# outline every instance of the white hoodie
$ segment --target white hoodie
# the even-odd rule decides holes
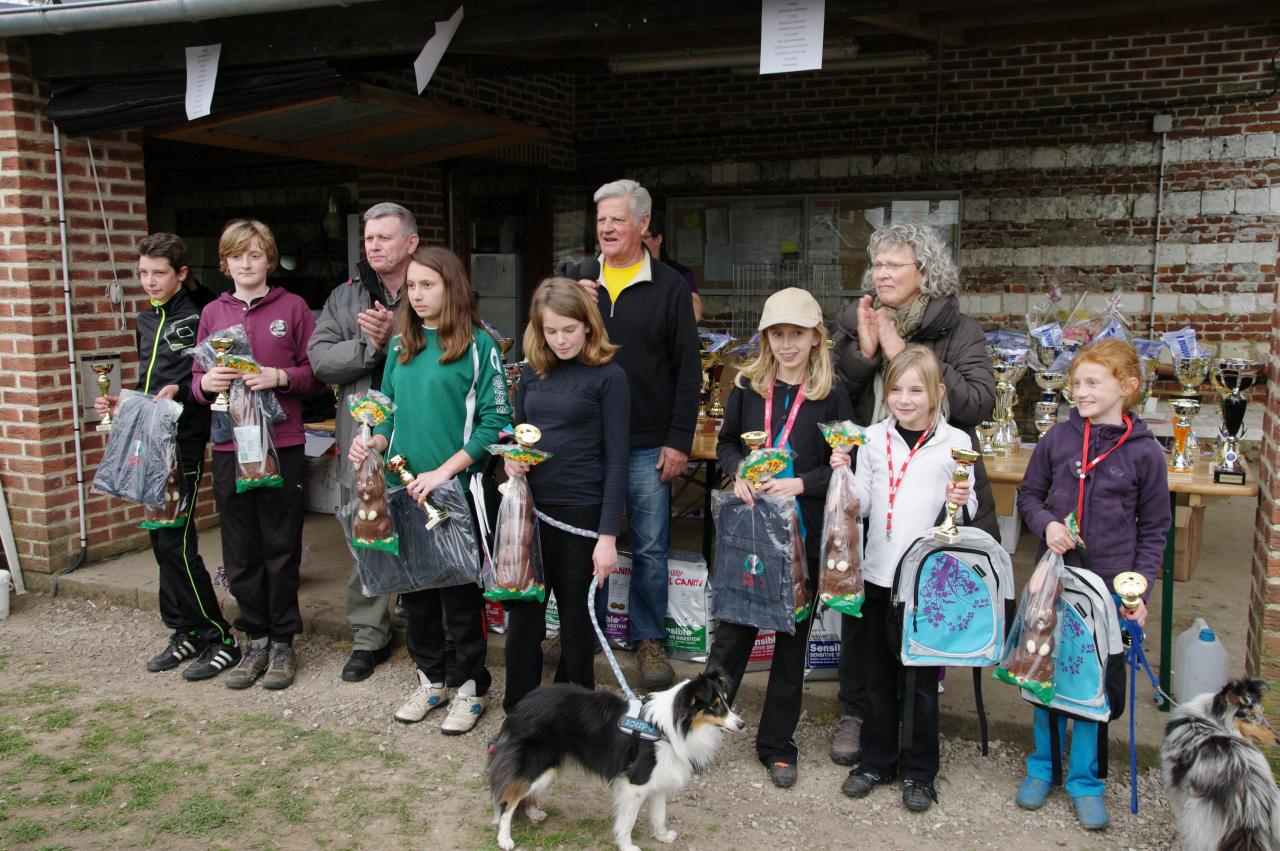
[[[890,589],[899,559],[921,534],[932,528],[945,502],[946,489],[956,465],[950,454],[952,448],[973,449],[972,442],[968,435],[943,421],[911,460],[899,486],[895,500],[891,536],[885,534],[889,501],[889,470],[885,435],[889,435],[893,447],[894,475],[898,475],[911,450],[897,430],[895,418],[889,417],[867,428],[867,443],[856,454],[855,487],[863,517],[871,517],[865,541],[862,568],[864,581]],[[971,517],[977,512],[977,492],[971,489],[967,505]]]

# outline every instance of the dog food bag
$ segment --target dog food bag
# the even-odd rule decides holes
[[[1065,572],[1062,557],[1047,550],[1041,558],[1022,593],[1015,618],[1003,650],[1000,664],[995,673],[996,678],[1028,690],[1047,706],[1052,702],[1055,692],[1055,658],[1060,637],[1061,621],[1059,614]]]
[[[805,679],[812,681],[837,679],[841,646],[841,612],[823,605],[811,626],[806,650]]]
[[[832,471],[825,503],[819,566],[818,600],[826,606],[840,613],[860,617],[865,591],[860,567],[861,527],[860,505],[854,489],[854,476],[851,467],[841,467]],[[865,444],[865,434],[849,421],[820,424],[819,428],[834,452],[851,452],[853,447]]]
[[[710,648],[711,632],[709,622],[711,591],[707,566],[701,555],[684,551],[673,550],[668,552],[668,602],[665,623],[667,652],[670,657],[697,662],[705,661]]]

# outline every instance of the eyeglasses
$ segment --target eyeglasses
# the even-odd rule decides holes
[[[877,272],[883,271],[896,272],[905,268],[917,265],[913,263],[899,263],[879,262],[877,263],[872,263],[870,267],[872,271]]]

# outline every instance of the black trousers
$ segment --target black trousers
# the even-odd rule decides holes
[[[843,715],[864,719],[867,709],[867,692],[866,669],[863,658],[867,618],[865,607],[861,618],[841,615],[841,636],[840,657],[838,666],[839,698]]]
[[[420,670],[434,683],[444,682],[448,687],[456,688],[469,680],[475,680],[477,696],[486,696],[491,684],[491,675],[485,665],[486,648],[483,589],[475,583],[406,593],[400,596],[406,612],[406,642],[408,654]],[[469,493],[467,499],[479,541],[475,506]]]
[[[208,572],[199,552],[195,504],[202,475],[205,444],[179,446],[177,457],[182,495],[188,505],[187,517],[181,526],[149,530],[150,543],[158,566],[159,604],[162,621],[172,632],[186,635],[197,634],[207,641],[228,644],[235,642],[231,628],[222,613]]]
[[[890,589],[867,583],[862,615],[865,623],[864,648],[860,661],[864,664],[867,689],[867,713],[863,716],[861,766],[885,777],[897,771],[904,778],[933,782],[939,766],[938,717],[938,666],[914,668],[915,686],[912,694],[902,694],[902,701],[914,700],[914,717],[912,743],[910,749],[900,750],[900,721],[899,694],[903,692],[904,668],[900,660],[900,647],[890,639],[889,619],[891,614]]]
[[[240,493],[235,492],[236,464],[234,451],[213,452],[214,493],[221,520],[224,564],[231,591],[241,611],[235,625],[252,640],[268,637],[273,641],[289,643],[303,627],[298,601],[304,506],[302,489],[304,448],[300,445],[276,450],[284,486],[280,488],[259,488]]]
[[[798,749],[793,737],[801,712],[804,673],[808,638],[813,619],[812,615],[796,625],[795,635],[776,632],[774,651],[762,714],[756,739],[757,756],[763,764],[785,762],[794,765],[798,763]],[[728,697],[732,703],[746,668],[758,631],[756,627],[721,621],[717,625],[706,668],[722,670],[729,679]],[[809,559],[808,564],[810,589],[817,588],[818,563],[816,559]]]
[[[597,640],[588,613],[587,595],[594,569],[592,558],[596,540],[560,530],[547,523],[539,523],[539,533],[546,587],[555,594],[560,623],[560,658],[554,682],[568,682],[594,690],[594,646]],[[510,602],[506,604],[508,619],[505,654],[507,672],[503,709],[510,712],[523,697],[540,685],[543,659],[541,643],[545,634],[545,612],[547,604],[543,602]],[[601,505],[539,506],[544,513],[572,526],[594,530],[598,527]]]

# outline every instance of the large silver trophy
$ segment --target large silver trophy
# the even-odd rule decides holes
[[[1211,381],[1220,394],[1220,408],[1223,422],[1220,428],[1220,440],[1214,472],[1214,482],[1244,485],[1246,478],[1245,469],[1239,457],[1239,441],[1245,433],[1243,422],[1248,400],[1248,391],[1253,387],[1262,368],[1262,364],[1256,361],[1233,358],[1225,358],[1214,361],[1210,371]]]
[[[1021,437],[1015,420],[1014,409],[1017,402],[1016,386],[1026,371],[1027,367],[1025,350],[991,349],[989,355],[996,381],[995,406],[992,418],[999,424],[993,441],[996,454],[1006,456],[1018,450],[1021,442]]]

